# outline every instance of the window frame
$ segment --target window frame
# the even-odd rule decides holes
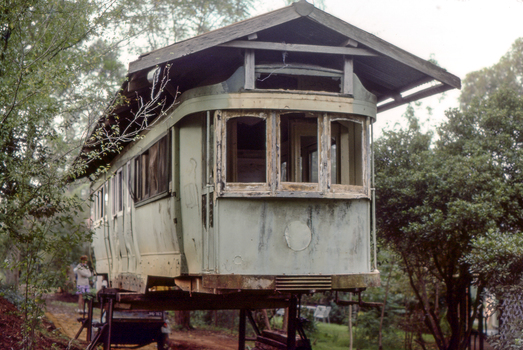
[[[287,192],[292,192],[296,191],[310,193],[308,192],[318,193],[322,190],[321,177],[321,161],[317,161],[318,182],[312,182],[282,181],[280,175],[277,187],[277,191],[282,193]],[[290,113],[288,112],[282,112],[277,114],[276,118],[277,126],[276,145],[276,149],[280,150],[277,155],[277,172],[279,176],[282,172],[281,167],[281,151],[282,147],[281,140],[281,117]],[[294,137],[295,138],[309,134],[306,129],[310,126],[305,126],[307,123],[296,122],[291,125],[291,138],[290,143]],[[321,160],[322,145],[321,138],[323,127],[323,116],[319,113],[313,113],[318,115],[316,126],[317,132],[317,144],[318,160]],[[290,147],[291,151],[289,157],[288,155],[290,161],[297,153],[295,142]],[[295,167],[299,156],[297,156],[295,160],[292,160],[295,166],[290,168],[295,177],[299,175]]]
[[[270,197],[337,198],[351,199],[356,198],[363,198],[370,199],[371,192],[370,187],[370,118],[368,117],[345,113],[332,113],[308,111],[274,110],[270,111],[266,110],[217,110],[214,116],[215,135],[214,140],[214,145],[216,152],[216,158],[214,165],[216,197]],[[239,117],[257,117],[266,119],[266,183],[259,183],[227,182],[227,120]],[[317,126],[318,182],[284,182],[281,178],[282,167],[281,160],[282,153],[281,128],[281,117],[291,113],[307,114],[317,116]],[[333,121],[346,121],[361,124],[361,173],[362,185],[355,185],[333,184],[331,176],[331,145],[332,141],[331,126]],[[288,157],[293,157],[291,153]]]
[[[123,201],[123,166],[114,173],[111,179],[111,202],[112,216],[114,217],[121,216],[123,213],[124,204]]]
[[[125,188],[127,195],[125,196],[126,198],[126,204],[127,212],[131,212],[131,204],[132,200],[131,189],[133,183],[132,178],[132,170],[131,161],[128,161],[125,166],[126,171],[125,178]]]
[[[171,180],[171,162],[172,162],[170,130],[163,134],[150,144],[149,147],[135,157],[132,161],[134,164],[134,168],[132,172],[132,184],[134,192],[133,201],[136,205],[143,204],[155,199],[166,196],[169,192],[169,183]],[[151,165],[155,165],[156,173],[154,179],[150,175]],[[152,182],[155,178],[158,184],[156,191],[152,191]],[[151,156],[156,146],[156,158],[151,160]],[[164,159],[161,159],[162,155]]]
[[[365,117],[351,115],[329,114],[326,119],[326,125],[328,138],[327,147],[327,153],[328,157],[327,164],[328,174],[327,185],[331,192],[338,192],[336,193],[348,192],[365,193],[369,191],[369,181],[368,181],[370,162],[367,155],[370,147],[368,131],[368,123]],[[362,185],[332,184],[332,173],[331,144],[332,133],[331,126],[334,121],[345,121],[360,124],[361,126],[361,169],[360,173],[362,178]]]
[[[105,213],[106,207],[104,206],[105,202],[104,200],[105,194],[105,183],[96,190],[92,192],[92,209],[91,207],[92,213],[92,223],[94,227],[98,227],[105,217]]]
[[[217,187],[219,192],[227,193],[242,192],[253,192],[259,195],[269,194],[271,190],[270,186],[271,182],[271,159],[270,155],[272,152],[272,139],[268,139],[272,133],[273,116],[265,112],[241,111],[216,111],[215,116],[215,131],[216,135],[215,139],[216,161],[214,165],[215,169]],[[227,122],[233,118],[250,117],[259,118],[265,120],[266,164],[266,182],[227,182],[227,148],[228,144],[227,131]]]

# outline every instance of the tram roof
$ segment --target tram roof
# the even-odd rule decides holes
[[[377,113],[455,88],[461,89],[460,78],[437,66],[319,9],[304,0],[300,0],[286,7],[220,28],[141,55],[138,59],[129,64],[128,79],[124,82],[120,93],[131,101],[140,96],[146,98],[150,93],[151,85],[147,76],[154,68],[169,65],[169,85],[181,93],[193,88],[219,83],[227,79],[236,69],[244,64],[244,50],[256,50],[256,62],[283,60],[282,53],[286,52],[299,56],[298,60],[322,66],[340,66],[345,55],[353,58],[353,70],[365,88],[378,98]],[[120,122],[132,113],[132,104],[125,104],[113,110]],[[115,117],[101,118],[97,127],[107,127],[117,122]],[[86,144],[82,150],[85,154],[93,149]],[[92,172],[96,164],[91,164],[87,172]]]
[[[360,79],[365,87],[378,98],[378,112],[413,101],[407,93],[411,90],[428,83],[438,83],[435,87],[415,96],[415,100],[455,88],[461,89],[460,78],[435,65],[317,8],[304,0],[300,0],[289,6],[264,14],[143,54],[136,60],[129,64],[129,81],[138,80],[148,71],[159,65],[172,64],[171,78],[174,85],[182,85],[201,84],[197,77],[207,77],[239,56],[240,50],[250,48],[257,50],[295,50],[309,53],[321,59],[323,55],[340,54],[354,55],[354,72]],[[190,82],[182,81],[191,75]],[[392,98],[394,103],[385,102]],[[254,36],[256,40],[248,40]]]

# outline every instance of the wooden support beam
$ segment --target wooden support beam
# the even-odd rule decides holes
[[[218,46],[224,47],[263,50],[283,51],[292,52],[302,52],[324,54],[350,55],[357,56],[378,56],[378,55],[369,50],[360,48],[331,46],[315,45],[297,44],[283,43],[269,42],[253,41],[235,40],[220,45]]]
[[[397,95],[399,95],[403,92],[406,92],[412,89],[427,83],[434,81],[434,78],[427,76],[410,84],[404,86],[398,91],[391,91],[390,93],[383,95],[378,98],[378,103],[382,102],[390,98],[397,99]]]
[[[410,95],[404,97],[398,101],[394,101],[387,103],[381,105],[376,108],[378,113],[394,108],[403,104],[409,103],[417,100],[437,94],[453,89],[453,87],[449,85],[443,84],[439,84],[428,88],[414,93]]]
[[[246,49],[248,50],[245,50],[244,65],[245,73],[245,83],[244,88],[247,90],[251,90],[255,88],[255,54],[254,50],[250,49]]]
[[[343,83],[342,89],[342,93],[344,94],[353,95],[354,91],[353,74],[354,65],[352,56],[345,56],[344,59]]]
[[[345,46],[345,47],[347,46],[356,47],[358,46],[358,42],[355,41],[355,40],[348,38],[350,39],[348,39],[340,46]]]
[[[187,292],[179,291],[171,291],[167,292],[158,292],[145,294],[133,293],[119,293],[116,300],[120,303],[130,304],[132,309],[155,310],[200,310],[251,309],[278,308],[287,307],[289,302],[289,295],[284,294],[276,298],[268,296],[259,296],[255,298],[248,294],[233,293],[229,294],[191,294]]]

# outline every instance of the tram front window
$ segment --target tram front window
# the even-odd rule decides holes
[[[346,120],[337,120],[331,122],[331,183],[334,184],[363,186],[362,132],[362,124]]]
[[[226,181],[231,182],[254,183],[261,183],[266,182],[267,173],[266,148],[266,122],[264,118],[250,117],[239,117],[227,119],[227,160]]]
[[[295,182],[318,183],[318,124],[316,116],[312,117],[308,117],[303,113],[291,113],[280,116],[280,132],[281,138],[280,142],[281,146],[280,152],[281,166],[281,182]]]
[[[347,198],[368,196],[368,187],[366,167],[367,147],[366,119],[360,116],[348,114],[293,111],[252,111],[246,116],[244,111],[219,111],[215,117],[217,142],[216,184],[219,189],[220,196],[247,196],[251,197],[274,196],[288,197],[297,196],[324,196],[328,198]]]

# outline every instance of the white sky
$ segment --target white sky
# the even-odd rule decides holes
[[[362,0],[324,0],[325,11],[359,28],[375,35],[423,59],[429,59],[432,55],[442,67],[463,80],[467,73],[495,64],[508,51],[515,40],[523,35],[523,0]],[[422,100],[424,106],[431,106],[434,110],[432,117],[422,112],[418,113],[428,128],[444,119],[443,111],[449,108],[458,106],[459,90],[450,90],[442,102],[438,96]],[[375,133],[379,135],[379,130],[389,123],[392,127],[401,117],[405,110],[405,106],[400,106],[389,111],[378,114],[378,120],[375,126]],[[284,0],[265,0],[263,6],[258,6],[255,14],[259,14],[285,6]]]

